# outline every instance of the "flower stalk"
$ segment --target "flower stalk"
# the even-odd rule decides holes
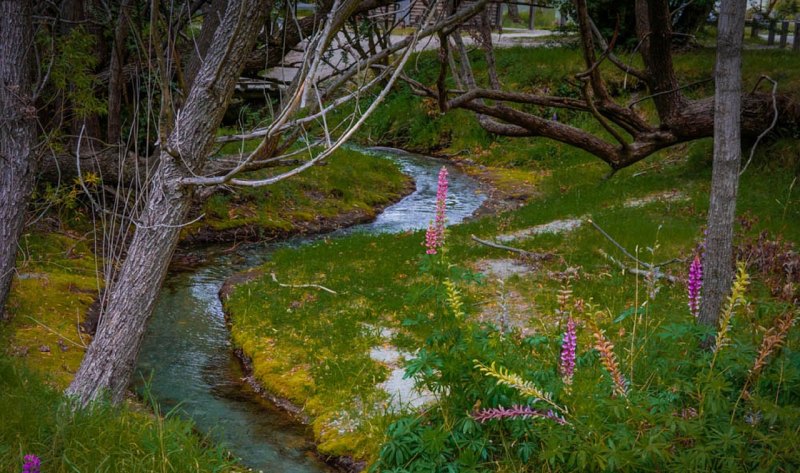
[[[444,166],[439,170],[435,211],[435,215],[434,220],[430,223],[426,233],[425,245],[427,254],[432,255],[437,254],[438,250],[443,247],[445,238],[446,214],[446,202],[448,187],[448,174],[447,170]]]

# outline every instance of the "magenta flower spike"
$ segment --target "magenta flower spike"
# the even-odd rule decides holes
[[[574,319],[570,317],[567,324],[567,331],[563,334],[560,369],[564,383],[568,385],[572,384],[576,360],[576,349],[577,345],[576,328]]]
[[[688,304],[690,311],[696,319],[699,315],[701,296],[701,291],[703,283],[703,272],[702,261],[698,253],[696,254],[689,268],[688,285]]]
[[[435,218],[430,224],[426,232],[426,236],[425,245],[427,254],[437,254],[438,249],[444,245],[444,241],[446,220],[446,201],[448,186],[448,181],[447,179],[448,173],[444,165],[440,171],[438,176],[437,197],[436,196]]]
[[[30,454],[24,456],[24,463],[22,469],[22,473],[40,473],[40,469],[41,463],[40,459],[36,455]]]

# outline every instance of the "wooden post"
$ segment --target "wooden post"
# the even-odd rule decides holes
[[[530,4],[529,15],[528,25],[528,29],[532,31],[535,29],[535,9],[534,2],[535,1],[531,0]],[[797,35],[795,32],[795,37],[797,37]]]
[[[794,31],[793,50],[797,52],[800,52],[800,20],[796,20],[794,24],[795,26]]]
[[[500,2],[498,2],[496,12],[496,26],[498,31],[502,33],[502,14],[503,4]]]
[[[788,33],[789,27],[789,22],[788,20],[784,20],[783,22],[782,20],[780,39],[780,48],[785,48],[787,44]]]
[[[770,46],[774,45],[775,41],[776,26],[776,22],[774,20],[770,20],[769,25],[769,31],[768,36],[767,45]]]

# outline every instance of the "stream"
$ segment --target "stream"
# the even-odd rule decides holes
[[[205,263],[191,271],[170,273],[165,282],[154,313],[150,320],[138,363],[135,388],[141,393],[146,386],[164,414],[171,411],[191,419],[199,430],[230,451],[247,467],[273,473],[292,473],[329,472],[334,471],[316,456],[311,430],[256,393],[244,382],[242,368],[233,353],[218,292],[225,280],[233,274],[265,262],[276,248],[299,246],[315,240],[318,236],[292,238],[287,241],[241,245],[235,253],[224,252],[224,247],[208,247],[195,250]],[[433,218],[438,172],[444,161],[387,148],[369,148],[365,153],[394,160],[416,183],[416,190],[397,203],[387,208],[372,222],[351,227],[328,234],[329,238],[357,232],[384,233],[425,228]],[[450,181],[447,205],[448,224],[455,224],[472,215],[485,199],[477,182],[450,165],[446,165]]]

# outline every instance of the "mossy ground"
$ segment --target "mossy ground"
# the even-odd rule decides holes
[[[53,472],[96,471],[120,471],[133,472],[240,471],[224,450],[211,447],[194,432],[191,423],[170,416],[162,417],[137,404],[109,405],[101,402],[89,410],[73,411],[62,394],[78,367],[90,337],[80,332],[78,326],[98,293],[95,258],[91,250],[90,241],[73,232],[38,231],[24,235],[21,240],[17,271],[7,307],[12,320],[0,326],[0,344],[6,349],[0,356],[0,409],[3,413],[0,429],[0,463],[3,471],[19,471],[25,454],[35,454],[42,459],[42,471]]]
[[[246,235],[251,239],[275,238],[292,233],[305,233],[307,228],[314,229],[321,221],[357,216],[363,219],[373,217],[379,209],[399,199],[408,191],[409,181],[391,161],[364,154],[354,149],[339,149],[321,166],[316,166],[298,175],[270,186],[258,188],[244,187],[213,195],[203,205],[204,219],[186,229],[185,235],[190,237],[199,233],[211,234],[211,239],[231,239],[229,235]],[[278,167],[246,174],[244,178],[261,179],[287,171],[290,167]],[[238,145],[229,145],[221,151],[225,153],[234,153],[241,149]],[[248,150],[257,143],[253,141],[244,143],[244,150]]]
[[[388,369],[369,357],[370,348],[382,343],[379,328],[393,329],[393,345],[413,352],[428,335],[425,322],[430,307],[421,301],[428,281],[417,276],[424,235],[419,232],[394,235],[354,236],[278,251],[262,271],[276,273],[282,282],[321,284],[338,292],[337,296],[320,290],[279,287],[268,276],[238,287],[225,304],[231,317],[234,342],[253,358],[257,377],[269,389],[304,406],[313,419],[322,452],[374,459],[383,438],[381,429],[393,416],[385,411],[385,394],[375,386],[386,379]],[[510,258],[512,254],[473,243],[471,234],[487,239],[564,218],[591,218],[645,262],[687,257],[701,238],[707,210],[710,181],[711,141],[703,140],[673,148],[605,179],[609,169],[597,159],[567,146],[546,140],[493,138],[481,130],[472,117],[461,110],[439,116],[432,105],[402,89],[387,99],[386,107],[367,124],[361,136],[364,141],[390,143],[422,151],[463,152],[459,158],[471,160],[470,166],[493,168],[503,178],[536,184],[535,198],[521,209],[450,228],[448,236],[449,260],[465,268],[481,268],[487,260]],[[508,309],[525,329],[540,333],[552,333],[557,291],[563,283],[562,272],[571,270],[575,295],[599,304],[615,316],[646,299],[643,281],[615,266],[601,251],[624,261],[620,252],[587,223],[567,233],[538,235],[514,241],[512,245],[529,251],[554,253],[557,257],[500,283],[489,273],[482,284],[462,287],[470,314],[488,312],[489,322],[497,322],[499,292],[515,302]],[[762,231],[800,242],[800,207],[797,203],[796,175],[800,159],[794,138],[788,137],[762,145],[750,169],[742,176],[738,211],[747,224],[737,230],[740,239]],[[514,90],[561,87],[560,78],[581,68],[577,51],[514,48],[497,53],[504,84]],[[780,51],[746,53],[745,73],[790,71],[780,86],[785,93],[798,93],[800,61]],[[714,53],[702,50],[676,57],[681,82],[708,76]],[[659,308],[686,317],[685,285],[659,282]],[[428,83],[435,78],[434,55],[421,55],[417,73]],[[597,131],[591,121],[581,116],[568,114],[559,118]],[[685,277],[685,265],[677,264],[667,269],[678,278]],[[779,304],[760,298],[764,312],[776,311]],[[611,83],[621,87],[626,78],[611,72]],[[753,291],[761,297],[767,292],[757,285]],[[645,204],[630,205],[635,199]]]
[[[99,289],[96,276],[96,260],[90,248],[90,242],[73,235],[50,232],[26,234],[21,238],[19,262],[17,268],[18,276],[14,279],[7,306],[11,321],[0,328],[10,352],[22,358],[28,366],[57,388],[62,389],[66,387],[80,363],[85,349],[91,338],[79,330],[79,324],[83,321],[85,313],[98,294]]]

